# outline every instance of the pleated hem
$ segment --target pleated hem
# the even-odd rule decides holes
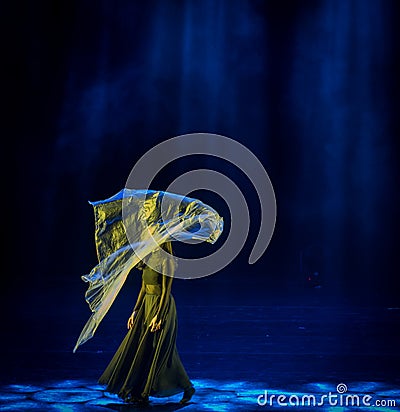
[[[105,391],[114,394],[125,401],[129,401],[132,397],[137,398],[146,398],[150,397],[161,398],[172,396],[181,393],[192,385],[183,366],[176,348],[177,326],[177,320],[175,303],[172,294],[170,296],[164,322],[160,331],[151,332],[148,326],[158,307],[159,296],[146,294],[142,304],[137,313],[133,327],[128,331],[109,364],[97,382],[106,386]]]

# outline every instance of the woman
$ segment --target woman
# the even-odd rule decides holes
[[[97,382],[101,384],[107,384],[106,391],[118,394],[125,402],[148,403],[149,396],[164,397],[183,392],[183,396],[179,403],[187,403],[196,391],[183,366],[176,348],[177,328],[177,318],[175,302],[171,293],[172,277],[157,272],[142,262],[138,268],[142,270],[142,284],[136,304],[127,322],[128,332],[105,370]],[[171,242],[166,242],[160,246],[172,255],[172,247]]]

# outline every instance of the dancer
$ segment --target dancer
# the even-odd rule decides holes
[[[196,391],[187,374],[179,356],[176,345],[177,333],[177,316],[175,302],[171,292],[173,277],[158,273],[142,262],[137,267],[142,270],[142,284],[136,304],[131,315],[128,320],[128,332],[105,370],[99,379],[98,383],[107,385],[106,391],[118,394],[124,401],[136,403],[149,403],[149,396],[160,397],[170,396],[182,392],[183,396],[179,403],[188,403]],[[172,246],[170,241],[160,245],[165,250],[172,255]],[[152,253],[151,259],[158,259],[156,251]]]
[[[215,244],[223,229],[223,218],[212,208],[199,200],[167,192],[147,190],[123,189],[115,195],[105,200],[90,203],[94,206],[95,224],[95,238],[98,263],[88,274],[81,277],[89,285],[84,297],[92,313],[82,330],[73,350],[74,353],[84,343],[93,337],[100,323],[110,308],[134,266],[142,271],[142,286],[132,314],[128,320],[128,331],[115,354],[99,380],[100,383],[107,385],[106,391],[117,394],[127,402],[148,402],[150,396],[162,397],[184,392],[180,403],[187,403],[193,395],[195,390],[185,371],[176,349],[177,321],[175,302],[171,292],[172,281],[177,272],[177,261],[172,252],[172,241],[200,240]]]

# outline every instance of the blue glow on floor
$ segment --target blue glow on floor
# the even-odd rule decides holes
[[[26,396],[21,394],[22,395],[18,394],[1,392],[0,395],[0,401],[11,401],[18,400],[26,398]]]
[[[32,393],[37,392],[44,389],[43,387],[39,386],[31,385],[11,384],[6,386],[3,389],[8,392],[14,392],[18,393],[19,392],[28,393]]]
[[[28,400],[27,400],[23,402],[13,402],[8,404],[2,405],[1,404],[0,410],[3,411],[10,411],[14,412],[19,411],[41,411],[50,410],[48,409],[44,409],[43,404],[35,402]]]
[[[281,406],[276,401],[271,405],[261,405],[257,404],[257,398],[266,391],[269,397],[275,395],[275,401],[280,394],[286,396],[286,400],[295,395],[299,398],[305,395],[313,395],[317,398],[330,392],[336,393],[336,383],[324,382],[315,382],[293,386],[289,389],[271,388],[266,382],[232,381],[220,381],[209,379],[192,380],[196,388],[196,392],[190,403],[180,406],[179,401],[182,394],[178,394],[167,398],[150,398],[150,403],[145,409],[159,409],[165,411],[174,411],[183,408],[187,411],[249,411],[277,409],[284,410],[297,407],[293,405]],[[0,387],[0,411],[55,411],[70,412],[116,410],[123,412],[138,410],[137,406],[125,404],[117,395],[104,392],[104,386],[85,380],[62,380],[44,383],[40,386],[36,385],[12,384]],[[375,399],[386,400],[394,399],[398,407],[400,403],[400,388],[395,386],[379,382],[352,382],[347,384],[349,393],[361,395],[372,394],[371,406],[331,406],[327,404],[323,406],[323,411],[350,411],[354,410],[367,411],[397,411],[395,407],[385,406],[380,408],[372,406]],[[306,412],[307,406],[296,406],[302,410]]]
[[[84,403],[103,396],[102,391],[97,391],[91,390],[84,388],[69,388],[67,389],[49,389],[38,392],[32,395],[33,399],[43,402],[52,403],[57,403],[60,399],[64,402],[71,403]]]

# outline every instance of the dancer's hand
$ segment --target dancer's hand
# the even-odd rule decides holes
[[[130,329],[132,328],[134,321],[134,319],[136,315],[136,311],[133,311],[131,315],[128,320],[127,324],[127,328]]]
[[[161,320],[157,322],[157,315],[155,315],[151,321],[149,326],[152,333],[160,329],[161,327]]]

